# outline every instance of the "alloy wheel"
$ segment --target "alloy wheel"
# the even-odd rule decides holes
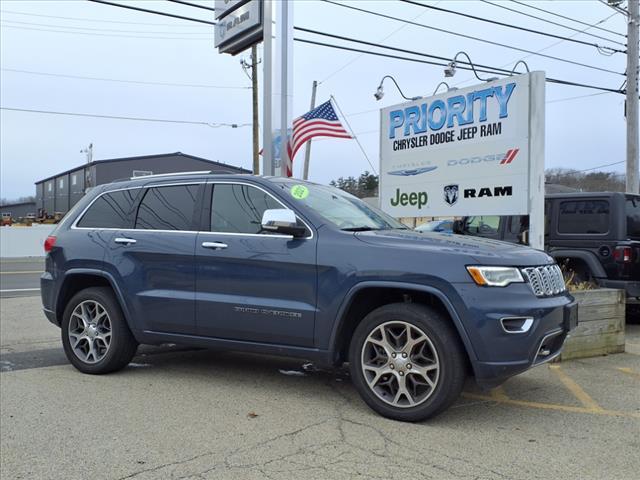
[[[94,300],[85,300],[76,306],[71,315],[68,328],[68,335],[71,348],[77,358],[86,363],[94,364],[102,360],[109,350],[111,344],[112,330],[110,318],[104,306]]]
[[[434,392],[440,375],[440,364],[436,350],[430,338],[424,331],[412,324],[401,321],[391,321],[380,325],[373,329],[364,342],[361,354],[361,364],[364,377],[369,388],[383,401],[395,407],[407,408],[419,405],[426,401]]]

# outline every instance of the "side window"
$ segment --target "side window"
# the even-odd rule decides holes
[[[232,184],[215,184],[213,190],[211,221],[211,231],[215,232],[261,234],[261,224],[262,216],[265,210],[283,208],[283,206],[268,194],[257,188],[248,185]]]
[[[604,234],[609,232],[609,202],[605,200],[580,200],[578,201],[566,201],[560,203],[558,221],[558,232],[566,234]]]
[[[131,228],[131,210],[139,189],[131,189],[127,190],[117,191],[104,194],[94,201],[78,223],[77,227],[94,228]]]
[[[469,218],[467,225],[468,232],[474,235],[490,237],[497,236],[499,227],[500,217],[498,216],[475,216]]]
[[[135,229],[166,230],[194,230],[193,221],[196,198],[200,185],[175,185],[177,186],[152,187],[147,190],[139,207],[135,224]]]

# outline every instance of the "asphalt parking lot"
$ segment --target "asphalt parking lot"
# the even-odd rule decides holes
[[[19,296],[30,296],[39,294],[39,280],[40,276],[44,270],[44,258],[40,257],[23,257],[21,258],[2,258],[0,262],[0,298],[14,297]]]
[[[165,479],[169,478],[212,479],[334,479],[367,478],[500,479],[636,479],[640,461],[640,325],[629,327],[628,353],[538,367],[490,392],[479,392],[470,382],[458,404],[436,419],[419,424],[398,423],[377,416],[361,402],[345,371],[316,371],[288,359],[189,349],[171,346],[141,348],[131,365],[119,373],[103,376],[81,375],[67,363],[60,346],[58,329],[47,322],[40,310],[39,297],[2,298],[0,314],[0,451],[0,476],[4,479]]]

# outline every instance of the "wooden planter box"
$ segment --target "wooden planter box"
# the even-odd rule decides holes
[[[625,352],[625,295],[622,290],[608,289],[595,289],[583,291],[571,292],[578,302],[578,327],[570,333],[570,337],[566,340],[560,360],[590,357],[615,353]]]

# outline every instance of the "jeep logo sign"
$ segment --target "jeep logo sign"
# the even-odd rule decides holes
[[[412,192],[408,193],[399,191],[401,190],[396,188],[395,198],[391,199],[390,204],[394,207],[399,206],[415,206],[419,210],[420,210],[427,205],[428,196],[427,192]]]
[[[381,109],[380,150],[380,206],[395,218],[406,217],[488,215],[529,215],[533,197],[543,208],[544,128],[544,72],[534,72],[513,76]]]

